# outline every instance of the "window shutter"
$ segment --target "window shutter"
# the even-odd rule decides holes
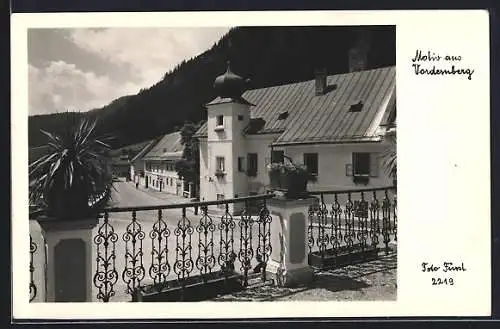
[[[370,177],[378,177],[379,175],[379,153],[371,153],[370,156]]]
[[[349,177],[353,175],[352,168],[352,164],[346,164],[346,176],[350,176]]]

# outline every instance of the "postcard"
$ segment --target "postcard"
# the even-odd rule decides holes
[[[489,68],[489,18],[487,10],[437,11],[335,11],[12,14],[12,105],[12,226],[13,316],[17,319],[241,319],[306,317],[487,316],[491,315]]]

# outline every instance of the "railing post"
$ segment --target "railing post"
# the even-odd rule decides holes
[[[98,222],[98,218],[74,219],[65,219],[46,217],[42,217],[36,218],[42,229],[47,248],[46,297],[46,302],[92,302],[92,296],[93,278],[92,267],[92,262],[94,258],[92,254],[92,231]]]
[[[270,231],[271,231],[271,240],[272,252],[266,268],[269,277],[273,278],[275,283],[280,286],[291,286],[312,281],[313,277],[313,272],[308,263],[308,213],[309,207],[313,202],[315,198],[291,199],[281,196],[277,196],[268,201],[268,208],[272,219]]]

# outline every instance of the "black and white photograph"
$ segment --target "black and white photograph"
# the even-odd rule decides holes
[[[32,29],[28,30],[29,96],[30,302],[324,301],[396,300],[397,296],[396,117],[395,26],[273,26],[213,28],[105,28]]]
[[[22,14],[12,16],[12,124],[12,267],[13,317],[28,320],[178,320],[195,321],[300,318],[333,318],[452,316],[489,316],[491,312],[490,114],[488,13],[483,11],[373,11],[165,12]]]

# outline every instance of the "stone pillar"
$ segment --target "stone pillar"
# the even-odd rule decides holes
[[[67,220],[60,220],[46,217],[38,218],[46,244],[47,259],[46,282],[46,302],[92,302],[92,296],[93,278],[92,265],[95,257],[92,253],[93,236],[92,233],[93,228],[98,224],[98,218]]]
[[[307,233],[308,221],[308,208],[312,203],[314,199],[310,198],[300,199],[287,199],[283,197],[276,197],[268,201],[268,209],[272,217],[271,229],[271,236],[272,252],[266,268],[269,276],[274,279],[275,283],[281,286],[291,286],[312,281],[313,277],[313,272],[308,263],[308,246],[307,241],[308,237]]]

